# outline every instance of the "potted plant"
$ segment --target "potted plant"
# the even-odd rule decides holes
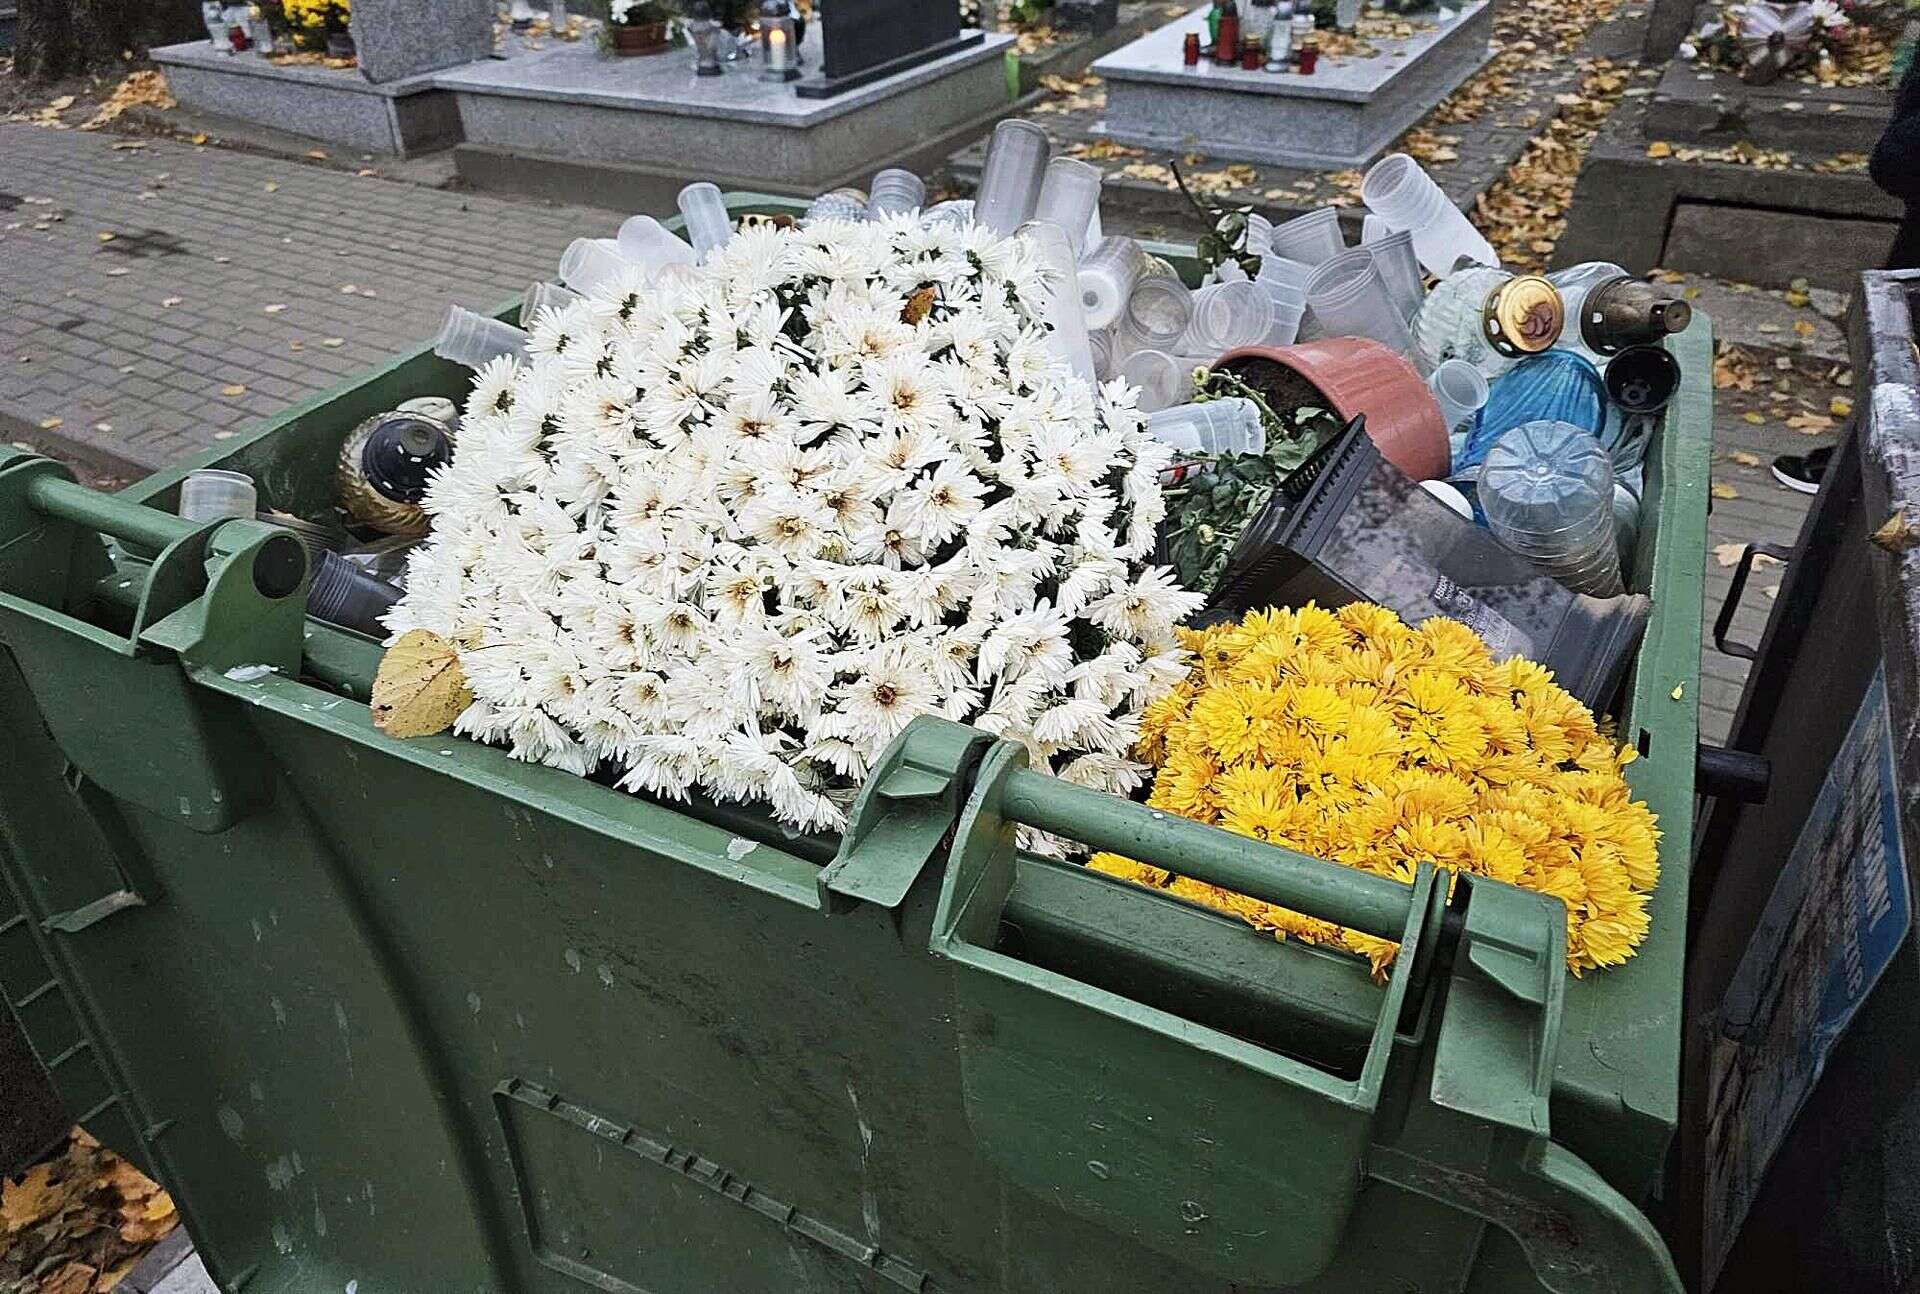
[[[672,5],[664,0],[611,0],[610,20],[604,29],[605,43],[616,55],[624,57],[659,54],[670,48],[677,15]]]

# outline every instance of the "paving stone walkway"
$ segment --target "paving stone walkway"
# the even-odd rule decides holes
[[[490,308],[552,270],[572,237],[614,232],[616,214],[444,191],[158,138],[142,140],[6,123],[0,130],[0,432],[67,444],[132,469],[151,469],[216,443],[253,419],[279,411],[432,336],[449,302]]]

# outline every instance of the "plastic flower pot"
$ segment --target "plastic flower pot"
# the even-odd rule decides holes
[[[1223,356],[1213,367],[1233,374],[1262,395],[1277,412],[1317,401],[1346,421],[1364,413],[1367,432],[1384,457],[1415,481],[1442,478],[1448,474],[1450,458],[1446,424],[1441,409],[1416,368],[1382,344],[1365,338],[1337,337],[1283,347],[1260,346],[1240,349]]]

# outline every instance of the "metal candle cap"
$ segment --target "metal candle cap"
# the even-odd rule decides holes
[[[1588,348],[1601,355],[1612,355],[1631,346],[1655,343],[1667,335],[1684,331],[1691,323],[1691,307],[1686,301],[1662,297],[1650,282],[1624,275],[1597,285],[1587,294],[1580,322],[1581,337]]]
[[[1507,281],[1489,295],[1483,317],[1486,335],[1497,352],[1510,358],[1542,352],[1553,346],[1560,336],[1564,325],[1564,303],[1557,289],[1543,276],[1521,275]]]

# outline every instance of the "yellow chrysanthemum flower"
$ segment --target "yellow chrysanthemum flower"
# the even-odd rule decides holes
[[[1358,603],[1330,612],[1313,605],[1255,613],[1238,624],[1180,633],[1196,661],[1189,679],[1143,714],[1137,755],[1158,767],[1149,804],[1300,852],[1408,881],[1423,863],[1523,886],[1560,898],[1567,907],[1569,964],[1574,973],[1624,962],[1647,936],[1649,898],[1659,878],[1657,823],[1645,804],[1634,801],[1621,773],[1636,752],[1615,745],[1584,707],[1553,683],[1550,671],[1523,659],[1494,663],[1484,643],[1463,624],[1438,618],[1411,630],[1386,608]],[[1265,932],[1346,949],[1385,971],[1397,945],[1106,853],[1091,861],[1095,869],[1237,916]]]

